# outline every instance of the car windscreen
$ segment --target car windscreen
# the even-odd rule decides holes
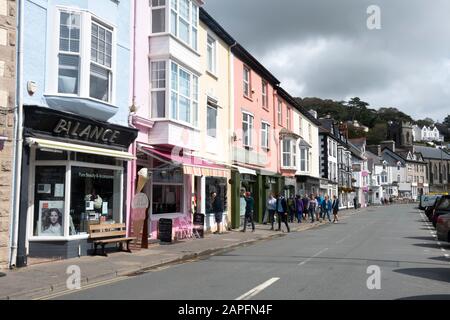
[[[444,198],[442,198],[440,202],[438,204],[436,208],[438,210],[450,211],[450,198],[446,197]]]

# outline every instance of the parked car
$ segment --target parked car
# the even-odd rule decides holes
[[[450,214],[443,214],[445,215],[440,215],[437,220],[437,228],[436,226],[438,240],[443,241],[450,242]]]
[[[434,228],[435,226],[436,229],[438,217],[443,215],[450,214],[450,196],[442,196],[440,200],[437,204],[433,212],[432,219],[431,218]]]
[[[441,198],[441,196],[437,196],[439,197],[432,198],[434,199],[432,203],[425,207],[425,214],[431,223],[432,219],[433,212],[436,206],[440,200]]]
[[[422,195],[420,198],[419,205],[419,209],[424,210],[428,207],[432,206],[435,202],[438,197],[440,198],[443,195]]]

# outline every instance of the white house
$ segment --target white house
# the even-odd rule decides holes
[[[414,141],[437,141],[441,142],[445,141],[443,136],[439,131],[437,127],[430,127],[426,126],[420,127],[414,124],[413,129],[413,137]]]

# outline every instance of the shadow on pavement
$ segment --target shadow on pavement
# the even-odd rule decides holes
[[[428,259],[439,261],[449,262],[450,264],[450,259],[443,256],[438,256],[440,257],[432,257]]]
[[[444,294],[442,295],[428,295],[416,296],[406,297],[398,299],[396,300],[450,300],[450,295],[446,295]]]
[[[401,269],[393,270],[394,272],[403,274],[411,276],[423,278],[450,283],[450,268],[408,268],[406,269]]]
[[[430,236],[428,237],[405,237],[405,239],[423,240],[428,241],[435,241],[435,238]]]
[[[423,247],[427,248],[440,249],[440,246],[436,243],[422,243],[418,244],[414,244],[414,246]]]

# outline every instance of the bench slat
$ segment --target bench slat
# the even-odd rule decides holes
[[[114,239],[97,240],[93,241],[96,243],[105,243],[103,244],[118,242],[127,242],[136,240],[136,238],[112,238]]]
[[[94,232],[100,232],[113,229],[120,229],[118,230],[126,229],[126,225],[124,224],[98,224],[94,225],[90,225],[89,228],[91,233]]]
[[[106,238],[115,237],[126,236],[126,231],[108,231],[110,232],[92,233],[90,236],[91,239]]]

